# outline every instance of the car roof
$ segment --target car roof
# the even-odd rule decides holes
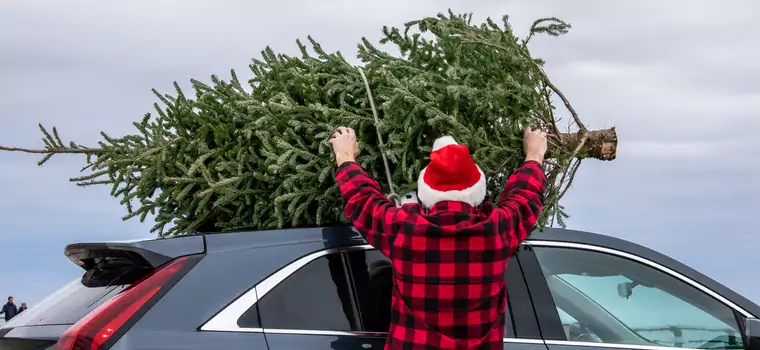
[[[544,241],[563,242],[585,244],[600,246],[618,250],[622,250],[635,253],[643,247],[637,244],[615,237],[603,234],[562,228],[544,228],[533,231],[527,240],[530,241]]]
[[[321,241],[338,245],[367,244],[352,225],[337,225],[328,227],[300,228],[255,231],[245,230],[223,233],[208,233],[204,235],[207,241],[207,250],[227,250],[236,248],[240,249],[273,245],[313,242]],[[623,250],[636,249],[640,246],[624,240],[602,234],[559,228],[545,228],[535,230],[527,240],[553,241],[588,244]]]
[[[562,242],[567,243],[567,247],[575,248],[592,246],[606,248],[631,254],[643,258],[674,270],[711,289],[738,304],[755,315],[760,316],[760,307],[756,304],[712,279],[682,263],[670,257],[638,244],[614,237],[602,234],[583,231],[559,228],[545,228],[534,230],[526,241],[527,245],[534,246],[542,246],[541,242],[553,242],[552,246],[563,246]],[[224,233],[211,233],[201,234],[205,243],[206,253],[305,243],[326,248],[367,244],[366,242],[354,227],[346,224],[327,227],[297,228],[257,231],[246,230]],[[190,240],[196,240],[198,235],[175,237],[180,240],[184,237]],[[707,251],[704,256],[709,257],[711,252]]]

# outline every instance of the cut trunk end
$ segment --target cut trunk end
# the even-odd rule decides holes
[[[589,131],[586,133],[585,142],[576,155],[577,158],[584,159],[589,158],[607,161],[614,160],[616,155],[618,140],[616,132],[614,127],[607,129]],[[561,149],[566,152],[573,152],[584,139],[583,135],[579,132],[573,133],[562,133],[558,135]]]

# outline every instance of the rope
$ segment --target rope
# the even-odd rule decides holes
[[[388,161],[385,152],[383,152],[384,144],[382,136],[379,130],[379,124],[380,122],[368,80],[362,68],[361,67],[357,67],[363,80],[369,101],[373,114],[375,122],[375,128],[379,142],[387,179],[391,193],[387,196],[398,208],[401,204],[401,197],[394,191],[394,187],[392,182],[392,178]]]

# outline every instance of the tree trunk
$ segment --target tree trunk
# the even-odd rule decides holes
[[[589,158],[607,161],[614,160],[616,155],[618,140],[616,132],[614,127],[607,129],[588,131],[585,136],[585,141],[574,157],[582,159]],[[579,144],[583,142],[584,136],[580,131],[573,133],[560,133],[555,139],[559,138],[559,144],[557,146],[566,151],[572,152],[577,149]]]

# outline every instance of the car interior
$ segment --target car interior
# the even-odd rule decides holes
[[[391,305],[391,297],[393,285],[392,276],[392,267],[389,260],[378,260],[369,265],[369,282],[372,295],[373,305],[372,309],[373,315],[369,317],[362,317],[370,322],[365,321],[365,325],[370,331],[377,332],[386,332],[390,327]]]
[[[568,340],[575,341],[614,343],[637,345],[654,345],[640,336],[607,311],[597,303],[560,277],[553,275],[548,275],[547,282],[552,292],[556,306],[563,311],[577,320],[581,334],[567,334]]]

